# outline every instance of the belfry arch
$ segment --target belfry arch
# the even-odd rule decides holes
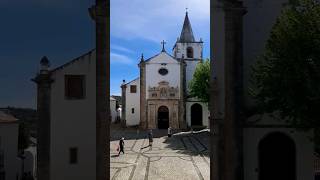
[[[192,47],[188,47],[186,51],[187,51],[187,58],[193,58],[194,56],[193,48]]]

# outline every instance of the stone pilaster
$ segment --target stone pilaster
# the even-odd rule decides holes
[[[242,150],[242,129],[241,120],[239,112],[239,108],[241,108],[241,100],[239,92],[239,84],[242,84],[241,74],[242,58],[242,18],[246,11],[241,2],[236,0],[232,1],[224,1],[225,23],[225,41],[224,78],[224,98],[225,104],[224,115],[224,119],[221,120],[219,133],[221,134],[220,148],[219,156],[223,157],[220,163],[220,179],[237,180],[243,180],[243,166],[242,159],[243,155]]]
[[[121,102],[122,100],[122,104],[121,111],[122,109],[121,116],[121,121],[120,123],[122,127],[123,125],[123,128],[126,124],[126,89],[127,87],[125,83],[125,80],[123,80],[123,84],[121,85],[122,95]]]
[[[185,129],[187,128],[186,117],[186,100],[187,96],[186,77],[186,65],[187,65],[184,60],[184,59],[183,55],[182,58],[180,61],[180,98],[179,115],[179,128],[181,129]]]
[[[111,176],[109,171],[110,161],[109,155],[110,148],[107,144],[109,143],[110,139],[110,98],[110,32],[110,0],[96,0],[96,4],[89,9],[90,17],[95,21],[96,25],[96,180],[104,180]]]
[[[140,72],[140,128],[145,129],[148,127],[147,109],[146,92],[146,65],[142,54],[141,60],[139,64]]]
[[[46,57],[43,57],[41,61],[41,69],[39,74],[32,80],[37,84],[37,112],[38,116],[37,125],[37,180],[50,180],[50,145],[51,139],[50,134],[51,130],[50,123],[50,117],[51,85],[53,81],[51,78],[50,73],[48,69],[49,65],[49,62]]]

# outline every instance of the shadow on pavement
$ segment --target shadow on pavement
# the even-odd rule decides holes
[[[176,150],[176,153],[180,154],[184,154],[193,156],[200,155],[208,157],[210,156],[210,143],[209,139],[210,137],[210,133],[208,130],[194,131],[193,132],[189,131],[174,131],[174,134],[171,138],[167,137],[167,130],[153,129],[153,138],[162,138],[166,139],[161,143],[165,143],[167,145],[163,148],[167,148],[172,150]],[[115,141],[120,140],[123,136],[125,140],[147,139],[148,130],[140,130],[137,128],[130,128],[112,127],[111,125],[110,133],[111,131],[110,138],[111,141]],[[150,146],[147,146],[142,148],[144,149]],[[153,149],[157,149],[155,146]]]

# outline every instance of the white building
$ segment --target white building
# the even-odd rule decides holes
[[[208,126],[208,117],[209,113],[207,103],[201,101],[196,98],[189,97],[188,92],[188,85],[193,76],[197,64],[202,62],[203,44],[202,40],[196,41],[193,34],[190,22],[188,17],[188,13],[186,13],[181,34],[173,48],[173,55],[171,55],[165,50],[163,41],[163,47],[161,52],[145,60],[143,54],[139,64],[140,72],[140,77],[128,82],[123,82],[122,87],[122,120],[129,126],[139,125],[144,128],[168,128],[169,126],[175,129],[181,129],[194,126],[199,127],[204,127]]]
[[[24,172],[28,173],[30,172],[33,177],[36,177],[36,169],[37,163],[36,165],[37,158],[36,160],[37,154],[36,143],[36,139],[32,137],[30,137],[30,141],[32,142],[27,149],[24,150],[24,154],[25,158],[23,162],[24,162]]]
[[[20,165],[18,157],[18,137],[19,125],[17,119],[10,115],[2,111],[0,111],[0,179],[3,180],[12,180],[16,179],[16,177],[20,175]]]
[[[112,122],[114,123],[116,121],[117,117],[117,112],[116,103],[116,99],[112,97],[110,97],[110,107],[111,121]]]
[[[87,53],[66,63],[66,64],[50,70],[48,58],[44,57],[41,61],[41,68],[40,72],[34,81],[38,83],[38,110],[44,111],[48,116],[40,127],[46,129],[50,132],[49,136],[40,134],[45,132],[40,132],[39,138],[47,138],[42,140],[43,145],[46,143],[45,147],[51,147],[48,149],[40,149],[37,153],[50,154],[50,160],[45,162],[48,166],[46,170],[49,174],[51,180],[72,179],[84,180],[96,178],[96,54],[94,49]],[[39,163],[37,168],[44,168]]]

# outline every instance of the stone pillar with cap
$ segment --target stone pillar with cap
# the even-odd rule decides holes
[[[110,147],[105,145],[110,142],[110,127],[110,98],[110,34],[110,0],[95,0],[95,4],[89,10],[89,14],[91,18],[95,21],[96,28],[96,95],[96,180],[104,180],[110,177],[110,171],[108,170],[110,166],[110,158],[106,155],[110,152]]]
[[[182,53],[182,57],[180,61],[180,97],[179,115],[179,128],[181,129],[185,129],[187,128],[186,117],[186,101],[187,95],[186,88],[186,63],[184,59],[184,55]]]
[[[49,70],[50,64],[49,60],[44,56],[40,62],[40,71],[37,75],[32,81],[37,84],[37,111],[38,115],[37,126],[37,179],[42,180],[50,180],[50,122],[50,117],[51,85],[53,81]]]
[[[148,127],[147,115],[147,111],[146,94],[146,78],[145,63],[144,59],[143,54],[142,54],[140,62],[138,66],[139,66],[140,70],[140,128],[145,129]]]
[[[127,88],[125,80],[123,80],[123,82],[121,86],[122,92],[122,99],[121,97],[122,104],[121,111],[122,109],[121,114],[122,112],[121,119],[121,123],[120,121],[121,126],[124,126],[122,127],[126,126],[126,88]]]

